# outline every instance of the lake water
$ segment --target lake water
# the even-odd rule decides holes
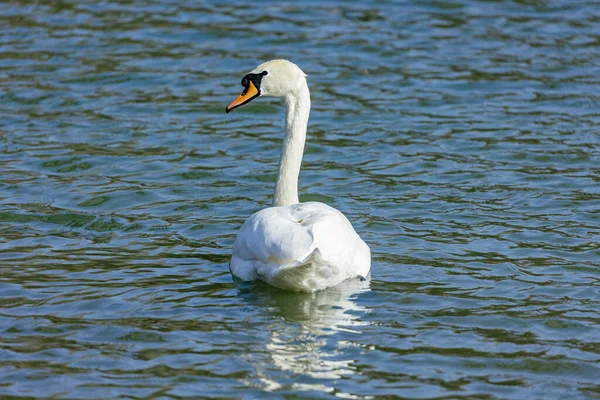
[[[22,0],[0,4],[0,397],[125,398],[387,398],[600,398],[600,5],[584,1],[341,1],[288,2],[84,1],[33,2]],[[223,108],[241,92],[240,79],[257,65],[272,58],[290,58],[308,74],[313,106],[300,184],[301,200],[324,201],[344,212],[373,251],[372,278],[311,295],[278,291],[261,284],[234,283],[227,268],[236,231],[251,213],[270,205],[284,124],[283,104],[274,99],[260,99],[227,115]]]

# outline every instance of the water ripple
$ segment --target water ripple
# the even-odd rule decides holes
[[[0,193],[0,395],[7,397],[129,398],[268,397],[536,398],[597,397],[600,354],[600,213],[598,151],[600,11],[594,1],[481,1],[363,2],[315,1],[309,7],[289,2],[264,2],[253,6],[240,2],[35,2],[21,0],[0,5],[0,162],[3,175]],[[270,203],[283,126],[282,104],[268,98],[226,116],[222,109],[239,90],[239,78],[259,62],[278,57],[294,59],[308,74],[313,106],[300,186],[301,200],[324,201],[344,211],[373,250],[372,280],[351,283],[314,295],[283,293],[261,284],[234,284],[227,267],[235,233],[248,215]]]

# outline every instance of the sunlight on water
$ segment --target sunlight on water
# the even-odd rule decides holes
[[[600,394],[600,196],[599,111],[600,8],[592,1],[357,1],[275,2],[30,2],[22,0],[0,4],[0,397],[126,398],[291,398],[597,398]],[[227,269],[235,234],[247,216],[271,203],[284,123],[283,105],[275,99],[260,99],[226,116],[224,108],[240,92],[240,79],[258,63],[274,58],[289,58],[307,72],[313,106],[299,186],[301,201],[324,201],[345,213],[372,250],[372,276],[369,282],[350,282],[314,295],[281,292],[263,284],[234,283]]]

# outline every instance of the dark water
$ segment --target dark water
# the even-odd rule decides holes
[[[12,1],[0,6],[0,396],[83,398],[187,398],[198,397],[265,398],[344,398],[600,398],[600,4],[583,1],[379,1],[249,2],[157,1],[83,2],[69,1]],[[343,211],[373,250],[372,281],[353,282],[313,295],[280,292],[259,284],[234,284],[227,267],[236,230],[251,213],[270,204],[283,127],[283,106],[275,100],[261,99],[226,116],[223,107],[239,93],[241,77],[261,62],[274,58],[290,58],[308,73],[314,103],[300,185],[301,199],[324,201]]]

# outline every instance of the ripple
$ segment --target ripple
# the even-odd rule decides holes
[[[593,2],[485,1],[376,2],[372,4],[326,0],[303,7],[289,2],[266,2],[252,8],[243,2],[188,4],[182,2],[38,3],[19,1],[0,5],[0,162],[4,178],[0,184],[0,348],[0,395],[11,397],[111,398],[116,397],[229,397],[298,396],[356,398],[399,397],[504,398],[591,397],[598,396],[600,249],[598,182],[598,34],[599,17]],[[343,210],[373,250],[372,281],[345,285],[312,296],[281,292],[260,284],[234,284],[227,268],[235,233],[248,215],[270,204],[283,126],[283,104],[268,98],[225,116],[222,108],[239,90],[239,79],[258,62],[273,58],[291,58],[308,73],[313,105],[300,185],[301,199],[323,201]]]

